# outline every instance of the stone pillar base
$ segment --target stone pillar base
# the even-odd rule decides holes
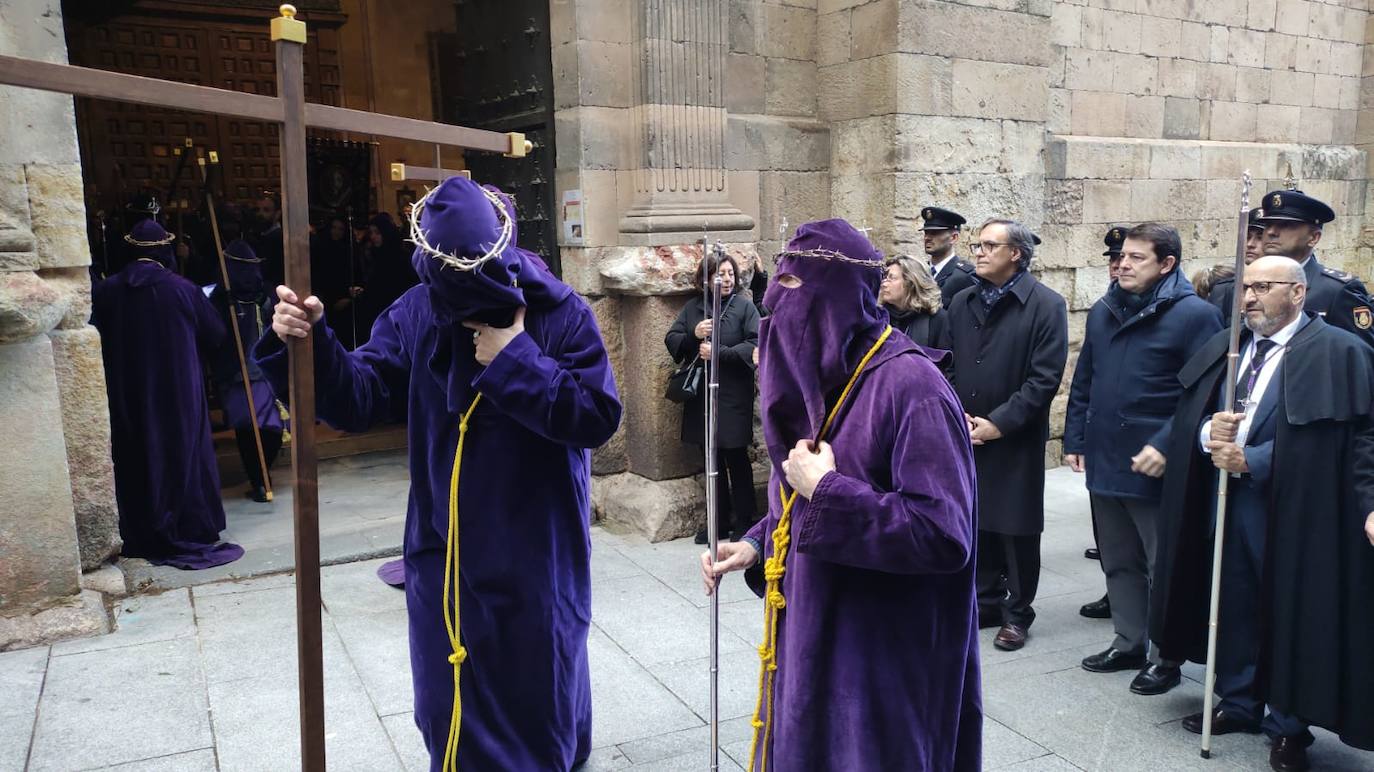
[[[68,639],[90,637],[110,632],[109,617],[105,607],[103,594],[93,590],[84,590],[70,602],[28,615],[13,617],[0,617],[0,652],[30,647]]]
[[[704,475],[699,474],[688,477],[657,481],[632,473],[594,476],[592,484],[593,519],[618,530],[627,530],[643,536],[651,542],[657,542],[692,536],[705,526],[705,498]],[[757,513],[761,518],[767,511],[768,467],[757,462],[754,466],[754,484]]]
[[[593,517],[606,524],[642,535],[651,542],[660,542],[693,535],[705,525],[705,493],[702,475],[657,481],[632,473],[594,477],[592,487]]]

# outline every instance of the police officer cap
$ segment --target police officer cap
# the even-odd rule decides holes
[[[966,219],[957,213],[941,208],[928,206],[922,209],[921,217],[925,220],[922,230],[952,230],[958,228],[966,223]]]
[[[1257,219],[1261,222],[1274,220],[1303,222],[1312,225],[1321,225],[1335,219],[1335,213],[1327,204],[1300,191],[1286,190],[1277,190],[1267,193],[1261,201],[1260,212]]]
[[[1249,229],[1254,229],[1263,230],[1264,226],[1260,219],[1263,209],[1260,207],[1254,207],[1249,212]]]
[[[1103,242],[1107,249],[1102,254],[1105,256],[1113,256],[1121,254],[1128,229],[1122,226],[1114,226],[1108,231],[1103,240]]]

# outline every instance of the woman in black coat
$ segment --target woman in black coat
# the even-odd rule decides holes
[[[754,354],[758,340],[759,315],[754,303],[737,291],[739,274],[735,260],[727,255],[720,258],[708,256],[703,271],[698,271],[698,282],[711,286],[717,271],[722,279],[720,329],[713,335],[706,300],[700,293],[687,302],[665,337],[665,345],[678,364],[684,364],[699,356],[709,361],[711,343],[719,345],[719,398],[717,476],[719,509],[718,532],[724,540],[732,537],[731,518],[733,513],[733,534],[742,536],[757,520],[751,464],[747,452],[753,436],[754,389]],[[705,448],[705,387],[694,398],[684,404],[681,440]],[[696,543],[706,544],[706,530],[697,533]]]
[[[927,267],[910,256],[900,255],[886,261],[885,274],[880,286],[879,299],[889,314],[891,325],[919,345],[928,348],[950,350],[950,345],[947,318],[942,306],[940,289]]]

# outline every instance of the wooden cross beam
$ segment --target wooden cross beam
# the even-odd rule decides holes
[[[86,97],[198,112],[226,115],[282,124],[284,118],[283,99],[222,89],[4,55],[0,55],[0,85],[16,86]],[[368,134],[504,154],[508,157],[521,158],[533,150],[532,144],[519,132],[502,133],[312,103],[303,103],[304,125],[309,128]]]
[[[0,56],[0,84],[87,97],[196,112],[226,115],[280,124],[281,195],[286,281],[301,298],[309,295],[311,285],[308,239],[306,128],[313,128],[375,135],[503,154],[512,158],[524,158],[534,147],[521,133],[500,133],[305,102],[303,75],[303,50],[307,40],[306,25],[295,18],[296,8],[283,4],[280,17],[271,21],[271,36],[276,52],[278,97],[271,97],[10,56]],[[317,474],[317,459],[314,438],[315,412],[313,336],[290,342],[290,397],[293,415],[294,526],[302,770],[325,772],[325,750]],[[405,174],[431,174],[436,181],[452,175],[441,168],[405,170]]]
[[[470,179],[472,174],[467,170],[453,170],[431,167],[419,167],[401,163],[392,163],[390,167],[390,179],[395,182],[410,181],[431,181],[438,182],[456,176],[460,176]]]

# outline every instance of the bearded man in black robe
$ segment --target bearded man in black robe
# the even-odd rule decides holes
[[[1217,469],[1230,474],[1223,548],[1216,690],[1220,700],[1213,717],[1213,734],[1266,732],[1272,740],[1271,767],[1282,772],[1307,769],[1306,747],[1313,741],[1308,725],[1325,726],[1351,746],[1374,750],[1374,658],[1369,655],[1374,632],[1374,553],[1365,536],[1374,502],[1374,359],[1359,338],[1302,309],[1307,291],[1304,270],[1290,258],[1267,255],[1246,267],[1242,285],[1245,315],[1237,374],[1237,406],[1220,406],[1228,349],[1228,331],[1217,333],[1185,366],[1179,375],[1184,387],[1169,440],[1150,632],[1163,657],[1206,661],[1212,545],[1215,528]],[[1201,732],[1202,714],[1183,719],[1186,730]]]

